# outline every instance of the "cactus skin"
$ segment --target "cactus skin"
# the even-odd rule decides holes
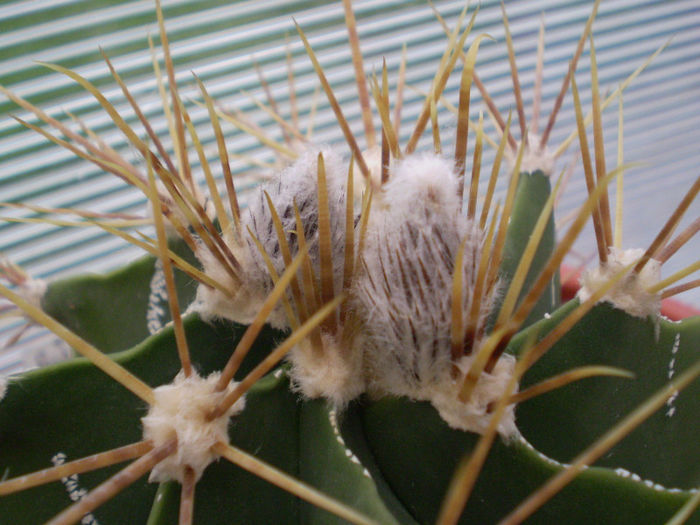
[[[551,185],[549,177],[540,171],[530,173],[521,173],[519,178],[517,191],[511,218],[511,223],[508,229],[504,249],[504,255],[500,270],[501,278],[509,282],[514,273],[529,236],[538,218],[540,212],[551,191]],[[554,217],[552,214],[549,219],[542,239],[539,244],[532,264],[526,278],[520,296],[520,300],[526,294],[545,265],[555,246],[556,240]],[[558,271],[543,293],[537,305],[529,315],[525,322],[525,327],[542,318],[545,313],[550,313],[560,306],[561,287]]]
[[[556,391],[521,404],[518,413],[520,423],[532,432],[531,443],[540,451],[564,462],[591,443],[625,414],[657,390],[700,358],[700,318],[696,317],[677,322],[658,320],[659,327],[652,321],[631,316],[605,303],[598,305],[582,320],[525,375],[523,387],[573,367],[596,363],[623,368],[635,373],[635,379],[628,381],[599,377],[577,384],[573,383]],[[700,456],[700,443],[693,438],[700,392],[700,382],[695,381],[601,459],[599,464],[610,467],[621,467],[664,486],[691,489],[700,484],[700,466],[695,459]],[[561,312],[557,312],[549,319],[541,322],[542,336],[561,319]],[[657,450],[654,454],[639,453],[645,450]],[[562,409],[576,406],[575,411]]]
[[[65,326],[102,351],[109,353],[131,348],[150,335],[146,320],[149,307],[149,297],[152,293],[151,284],[156,266],[156,258],[145,256],[122,269],[116,270],[105,276],[87,275],[60,280],[50,283],[42,301],[43,310]],[[189,304],[195,296],[196,283],[181,271],[175,275],[180,304]],[[191,263],[195,262],[194,256],[181,240],[171,242],[171,249]],[[162,323],[166,324],[170,319],[166,297],[157,303],[162,310]]]

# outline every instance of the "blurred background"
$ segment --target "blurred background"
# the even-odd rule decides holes
[[[200,98],[192,73],[204,81],[211,95],[229,110],[239,110],[274,140],[284,140],[278,125],[250,99],[266,100],[255,65],[261,70],[284,118],[291,119],[287,56],[292,66],[301,131],[312,125],[314,143],[345,143],[323,94],[314,97],[319,84],[294,28],[292,16],[305,31],[322,64],[356,136],[363,136],[342,2],[315,1],[162,0],[179,88],[209,157],[216,158],[216,143],[205,111],[192,102]],[[603,0],[593,27],[602,95],[607,95],[664,43],[669,45],[624,92],[624,161],[638,163],[625,173],[623,246],[646,248],[699,173],[700,155],[700,6],[696,0]],[[75,115],[136,166],[142,162],[94,99],[68,78],[35,63],[44,60],[71,68],[95,83],[140,134],[138,122],[100,56],[99,47],[109,56],[166,146],[171,145],[154,75],[147,37],[159,44],[154,1],[35,0],[0,2],[0,83],[79,131],[68,114]],[[143,194],[11,120],[13,114],[36,124],[37,120],[0,95],[0,201],[143,215],[145,208]],[[392,90],[396,83],[404,43],[407,62],[401,132],[403,144],[409,135],[447,40],[430,4],[424,1],[357,0],[353,2],[366,72],[378,71],[386,58]],[[0,223],[0,251],[35,277],[52,279],[83,272],[105,272],[141,255],[139,250],[96,228],[64,228],[42,224]],[[546,24],[541,129],[546,121],[591,8],[592,1],[506,1],[528,120],[531,114],[539,25]],[[495,40],[482,42],[476,69],[503,115],[515,108],[499,1],[483,0],[472,35],[487,32]],[[276,156],[256,139],[224,123],[229,151],[243,157],[231,159],[241,200],[272,168]],[[47,363],[68,355],[66,347],[38,329],[11,346],[0,348],[0,375]],[[585,186],[579,161],[557,205],[556,218],[562,221],[585,199]],[[608,170],[616,165],[618,100],[603,113]],[[555,149],[576,126],[571,96],[568,92],[549,143]],[[699,259],[700,239],[692,240],[663,267],[665,277]],[[568,262],[573,266],[595,261],[595,247],[591,226],[586,228]],[[575,75],[586,111],[590,106],[590,62],[587,45]],[[442,106],[438,109],[444,149],[451,148],[456,116]],[[433,6],[453,28],[465,2],[435,0]],[[445,91],[445,100],[458,104],[459,64]],[[13,335],[19,323],[5,319],[0,326],[0,345]],[[486,109],[477,90],[472,88],[471,119]],[[486,144],[481,178],[486,182],[495,150]],[[556,175],[571,161],[578,146],[577,140],[557,162]],[[39,217],[35,212],[3,208],[0,217]],[[700,288],[676,297],[700,307]],[[693,203],[680,228],[700,216],[700,202]],[[486,133],[498,140],[489,118],[485,118]],[[433,144],[427,132],[419,145],[428,150]],[[498,191],[503,191],[507,182],[502,170]],[[194,154],[191,159],[195,173],[201,174]],[[318,111],[312,116],[313,100],[318,100]]]

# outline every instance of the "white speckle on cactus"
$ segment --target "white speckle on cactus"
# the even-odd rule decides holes
[[[80,487],[78,474],[74,474],[60,479],[69,495],[70,500],[76,502],[84,498],[89,492],[85,489]],[[59,452],[53,456],[51,460],[54,466],[59,466],[64,464],[67,458],[66,454],[62,452]],[[89,513],[82,517],[80,524],[84,525],[99,525],[98,521],[93,514]]]
[[[652,316],[658,319],[661,303],[660,295],[647,292],[648,288],[659,282],[661,265],[658,261],[651,259],[639,273],[633,272],[624,277],[608,291],[601,301],[605,301],[633,316],[642,317]],[[632,249],[622,250],[611,246],[607,263],[597,268],[583,272],[581,279],[581,287],[577,295],[582,302],[588,299],[594,291],[601,287],[626,266],[632,264],[643,255],[644,249]]]
[[[337,441],[345,450],[345,455],[354,463],[362,467],[362,464],[358,457],[347,447],[339,429],[338,422],[338,411],[334,408],[328,411],[328,415],[330,424]],[[363,466],[363,475],[370,479],[372,479],[371,473]]]
[[[665,491],[673,493],[686,492],[696,493],[698,489],[690,489],[668,488],[651,480],[641,478],[638,474],[628,471],[623,468],[617,468],[613,471],[621,477],[630,479],[638,483],[642,483],[648,487],[658,491]]]
[[[675,374],[675,370],[676,356],[680,346],[680,333],[676,333],[673,346],[671,350],[671,358],[668,367],[668,377],[670,381]],[[670,418],[675,414],[676,408],[674,404],[679,394],[679,393],[676,389],[666,402],[667,407],[666,416]]]
[[[680,346],[680,333],[676,333],[673,346],[671,352],[672,357],[669,363],[668,379],[672,379],[675,373],[675,363],[676,355]]]
[[[186,378],[181,371],[171,384],[161,386],[154,389],[155,401],[142,421],[144,432],[144,439],[152,441],[156,448],[177,437],[177,451],[153,468],[148,481],[157,482],[172,480],[184,481],[186,467],[193,468],[197,481],[207,466],[218,457],[210,448],[218,442],[229,443],[227,430],[229,419],[243,410],[245,405],[244,398],[239,399],[224,415],[209,421],[209,412],[236,386],[237,382],[231,382],[226,390],[216,392],[215,387],[220,375],[217,371],[204,379],[194,374]]]
[[[629,471],[623,468],[617,468],[613,470],[615,471],[614,472],[621,477],[631,479],[635,481],[640,482],[642,481],[641,477],[637,474]]]
[[[560,462],[544,454],[538,450],[521,434],[517,434],[514,438],[524,445],[530,450],[539,456],[543,460],[552,465],[565,468],[569,466],[569,464]]]
[[[150,289],[146,315],[147,329],[150,334],[155,334],[164,327],[164,317],[168,308],[167,303],[167,293],[165,276],[161,259],[157,259],[155,264],[153,276],[150,281]]]
[[[7,389],[7,380],[4,376],[0,376],[0,401],[3,399],[6,393]]]

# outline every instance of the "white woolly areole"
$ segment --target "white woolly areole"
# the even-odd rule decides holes
[[[3,399],[6,393],[7,389],[7,380],[4,376],[0,376],[0,401]]]
[[[328,399],[336,409],[341,410],[353,399],[365,392],[365,385],[362,366],[362,354],[357,346],[344,348],[337,342],[333,336],[323,333],[321,337],[323,347],[322,351],[313,348],[308,340],[292,349],[288,357],[292,365],[289,373],[292,383],[292,388],[308,398],[317,398],[322,397]]]
[[[42,309],[42,301],[47,289],[47,283],[44,279],[29,278],[29,277],[20,284],[18,291],[19,295],[29,303],[37,308]]]
[[[452,428],[483,434],[486,430],[492,416],[490,411],[502,396],[514,372],[516,360],[512,355],[504,354],[500,357],[491,373],[483,372],[468,402],[464,403],[458,397],[462,385],[462,381],[473,361],[473,355],[465,356],[455,363],[462,374],[459,380],[445,377],[444,380],[435,383],[425,390],[424,399],[429,400],[438,411],[445,422]],[[507,408],[498,425],[498,432],[505,437],[517,436],[518,432],[515,422],[515,406],[511,404]]]
[[[609,302],[617,308],[637,317],[658,316],[660,311],[661,303],[660,294],[653,294],[646,292],[648,288],[658,283],[661,277],[661,263],[651,258],[639,273],[631,272],[616,283],[601,300]],[[634,263],[644,255],[644,249],[630,249],[624,250],[613,247],[609,251],[607,263],[594,269],[585,271],[581,277],[581,287],[577,295],[582,302],[588,299],[592,294],[626,266]]]
[[[205,468],[218,457],[210,448],[218,442],[229,443],[227,429],[229,418],[241,412],[245,405],[244,398],[239,399],[225,414],[213,420],[208,420],[208,413],[238,384],[232,381],[226,390],[217,393],[215,386],[220,376],[219,372],[213,373],[206,378],[200,377],[194,373],[187,378],[181,371],[171,384],[160,386],[154,390],[155,399],[146,416],[142,418],[144,440],[151,440],[156,448],[177,437],[177,450],[153,468],[149,478],[150,482],[160,482],[172,480],[184,481],[185,467],[194,469],[196,481],[200,478]]]
[[[205,274],[221,284],[230,293],[227,295],[219,289],[209,287],[202,284],[198,286],[196,298],[188,310],[198,312],[205,321],[221,318],[243,324],[250,324],[259,312],[269,292],[266,287],[257,286],[256,282],[246,279],[239,285],[224,268],[218,259],[212,255],[208,248],[201,242],[196,252]],[[243,268],[248,268],[254,265],[249,245],[237,242],[231,232],[224,232],[224,240]],[[285,326],[285,317],[281,309],[273,310],[267,322],[276,328],[281,328]]]
[[[548,147],[541,148],[541,136],[532,133],[528,135],[528,143],[525,147],[520,167],[520,173],[533,173],[537,171],[541,171],[547,176],[551,175],[554,168],[555,158]],[[517,158],[517,154],[509,151],[506,156],[510,171],[514,169]]]

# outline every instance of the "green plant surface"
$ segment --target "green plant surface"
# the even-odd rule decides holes
[[[386,398],[366,406],[355,417],[361,418],[367,441],[382,472],[395,493],[420,523],[434,523],[450,479],[459,460],[473,449],[479,436],[451,429],[443,422],[429,404]],[[670,518],[689,496],[688,492],[672,493],[653,489],[640,482],[619,476],[609,469],[589,468],[529,519],[527,523],[608,524],[660,524]],[[483,468],[460,523],[495,523],[562,467],[517,440],[509,444],[497,439]],[[700,523],[700,513],[696,513],[690,523]]]
[[[229,426],[232,443],[374,517],[381,523],[432,523],[457,462],[473,448],[478,436],[448,428],[429,404],[393,398],[353,404],[339,419],[339,435],[330,421],[336,416],[322,400],[303,401],[291,392],[285,374],[280,371],[259,381],[247,396],[247,409]],[[139,440],[145,405],[82,358],[31,373],[12,383],[0,408],[0,464],[8,477],[50,466],[50,459],[60,450],[71,460]],[[603,468],[590,468],[532,518],[533,523],[565,522],[570,523],[661,523],[689,497],[689,492],[659,491]],[[222,460],[210,466],[196,487],[195,523],[331,523],[340,521]],[[501,517],[562,467],[519,441],[508,444],[498,441],[490,454],[465,513],[462,523],[490,523]],[[93,513],[103,523],[145,523],[150,515],[150,525],[171,523],[179,500],[179,485],[172,483],[160,488],[162,501],[153,509],[157,487],[142,480]],[[133,349],[114,356],[116,360],[153,386],[169,382],[179,369],[173,334],[169,328]],[[208,325],[193,315],[185,322],[194,362],[202,374],[221,368],[243,331],[243,326]],[[0,499],[0,514],[17,523],[42,522],[70,503],[63,484],[56,482]],[[238,374],[243,375],[272,348],[282,334],[265,329]],[[116,471],[119,466],[79,475],[80,488],[90,489]],[[523,420],[521,430],[532,441],[552,431],[553,424],[528,427]]]
[[[57,280],[50,283],[42,301],[44,311],[75,333],[104,352],[114,352],[128,349],[143,341],[149,334],[147,316],[152,289],[151,284],[156,266],[156,257],[145,256],[124,267],[104,275],[89,274]],[[192,278],[180,271],[174,271],[179,303],[183,309],[193,300],[198,285]],[[182,241],[171,242],[171,249],[190,263],[194,263],[194,256]],[[170,313],[167,302],[167,297],[157,296],[155,305],[163,312],[160,318],[163,324],[170,322]]]
[[[0,463],[3,475],[9,477],[51,466],[51,457],[62,451],[69,461],[141,440],[140,418],[146,414],[146,405],[83,358],[67,362],[26,374],[22,379],[11,382],[0,407]],[[282,467],[296,468],[296,435],[295,398],[286,388],[271,388],[269,382],[260,382],[249,396],[250,410],[245,411],[249,424],[232,427],[232,433],[241,432],[241,446],[245,448],[246,433],[255,428],[255,438],[246,448],[271,462],[282,461]],[[167,329],[133,349],[114,356],[117,361],[152,386],[170,382],[180,369],[171,329]],[[195,366],[203,373],[222,368],[245,327],[239,326],[209,325],[192,316],[185,324]],[[39,523],[47,520],[71,502],[63,485],[57,482],[0,499],[0,515],[10,523]],[[104,523],[144,523],[152,506],[156,486],[143,480],[98,510],[95,514]],[[239,373],[245,375],[281,334],[267,331],[259,337]],[[269,485],[227,464],[221,463],[211,467],[212,472],[226,467],[238,472],[238,490],[247,486],[253,492]],[[118,466],[79,476],[81,488],[90,489],[116,471]],[[197,489],[202,496],[202,511],[206,506],[207,483],[204,479]],[[269,437],[270,427],[279,429],[280,435],[288,437],[278,442]],[[262,509],[281,506],[268,504],[256,497],[250,502],[258,502]],[[258,401],[271,404],[269,410],[255,409]],[[282,417],[275,420],[272,410]]]
[[[622,368],[635,374],[634,380],[600,377],[583,380],[520,404],[517,411],[517,421],[524,434],[538,450],[561,461],[568,461],[580,451],[591,444],[622,417],[673,378],[700,360],[700,318],[696,317],[679,322],[645,319],[631,316],[603,302],[596,306],[530,369],[521,384],[521,389],[575,367],[598,364]],[[613,467],[621,467],[661,485],[689,489],[700,485],[700,441],[698,437],[700,406],[700,382],[695,381],[603,457],[598,464]],[[558,324],[566,313],[575,307],[579,301],[574,301],[534,327],[543,336]],[[515,348],[528,336],[526,331],[513,343]]]
[[[299,403],[299,422],[299,475],[301,479],[370,516],[384,524],[406,523],[407,513],[395,500],[380,497],[381,492],[373,475],[361,461],[349,443],[340,432],[340,425],[345,418],[345,414],[338,415],[324,400],[318,399]],[[313,506],[306,504],[301,507],[300,524],[317,524],[346,523],[345,521]]]
[[[11,383],[0,408],[0,461],[4,476],[12,477],[50,466],[52,457],[60,451],[70,460],[141,440],[141,419],[147,408],[128,391],[83,359],[75,360],[30,373]],[[293,475],[299,475],[316,487],[374,516],[383,523],[397,522],[377,494],[374,482],[364,474],[364,467],[349,458],[347,447],[340,442],[331,425],[329,410],[322,401],[302,402],[290,390],[287,376],[281,369],[258,382],[246,397],[247,408],[228,428],[232,443],[261,459]],[[294,497],[222,459],[208,468],[196,489],[195,523],[329,523],[330,515]],[[157,485],[146,483],[145,478],[93,513],[102,523],[146,523],[170,523],[180,497],[178,484],[167,484],[160,489],[161,499],[154,508]],[[135,348],[115,355],[115,360],[153,386],[170,382],[180,369],[172,330],[168,328]],[[222,368],[245,328],[241,326],[209,325],[192,315],[185,323],[194,364],[202,375]],[[45,521],[70,503],[66,490],[60,482],[0,498],[0,515],[14,523],[37,523]],[[282,334],[266,328],[259,338],[237,374],[243,377],[271,349]],[[117,466],[79,475],[79,486],[89,491],[120,468]]]
[[[499,274],[504,284],[504,290],[511,281],[544,205],[551,193],[551,179],[539,170],[533,173],[524,172],[520,174],[509,225],[506,234],[502,261]],[[519,298],[520,301],[527,293],[546,264],[556,245],[556,236],[554,220],[554,214],[551,214],[524,282]],[[556,272],[525,322],[524,327],[542,319],[545,313],[553,312],[561,303],[561,290],[559,273]]]
[[[178,510],[180,494],[180,487],[178,483],[173,481],[159,483],[153,503],[146,525],[157,525],[163,523],[176,523],[178,519]]]

